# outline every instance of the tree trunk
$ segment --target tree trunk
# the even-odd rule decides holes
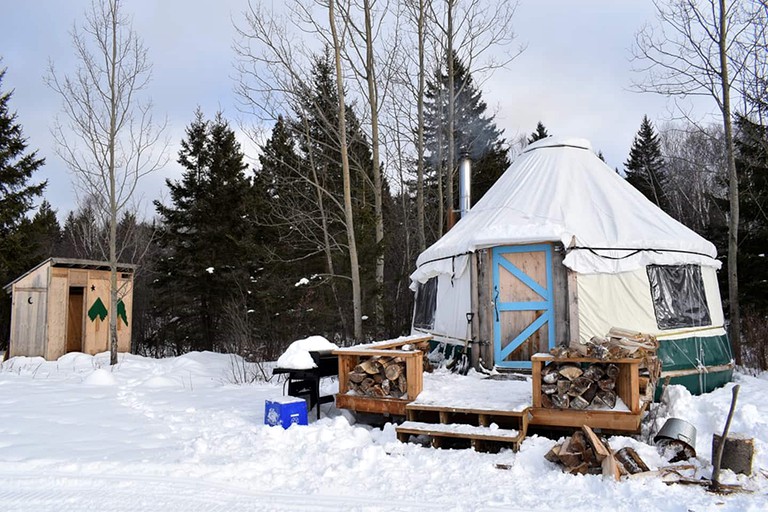
[[[335,17],[335,0],[330,0],[328,6],[329,20],[333,43],[336,74],[336,82],[338,98],[338,127],[341,152],[345,219],[349,251],[351,279],[352,283],[354,334],[356,341],[363,341],[360,279],[358,257],[356,244],[351,194],[350,171],[346,134],[345,97],[341,64],[341,56],[340,43],[338,38]]]
[[[739,208],[739,185],[736,167],[730,101],[730,88],[727,57],[727,38],[728,28],[727,24],[725,0],[719,0],[719,23],[720,27],[719,36],[720,79],[722,90],[722,112],[726,144],[727,160],[729,180],[729,194],[730,210],[728,236],[728,279],[730,327],[729,331],[730,339],[734,352],[735,361],[737,365],[741,364],[741,345],[740,334],[741,328],[740,309],[738,291],[738,273],[737,268],[738,246]]]
[[[426,247],[425,225],[424,184],[424,101],[425,79],[424,56],[424,42],[425,38],[424,31],[425,0],[420,0],[417,24],[418,36],[418,77],[417,110],[418,121],[417,132],[417,220],[418,230],[419,252],[425,251]]]
[[[303,121],[305,138],[308,149],[308,155],[310,166],[312,173],[312,181],[317,194],[318,208],[321,220],[323,235],[323,249],[326,260],[326,264],[329,275],[331,276],[330,283],[332,294],[336,303],[345,338],[349,335],[345,316],[342,309],[336,284],[336,278],[335,267],[333,261],[328,225],[328,221],[323,198],[323,191],[320,185],[315,164],[311,141],[311,137],[306,116],[304,116]]]
[[[384,234],[381,167],[380,166],[378,116],[378,90],[376,82],[375,65],[373,50],[373,39],[370,0],[364,0],[366,45],[366,74],[368,90],[368,97],[371,115],[372,175],[373,173],[374,189],[375,226],[376,258],[375,275],[376,287],[375,306],[376,332],[377,336],[383,335],[384,327],[384,302],[383,298],[385,261],[384,256]]]
[[[117,365],[117,352],[118,348],[117,335],[117,259],[116,251],[117,237],[116,171],[115,162],[116,126],[118,85],[116,81],[117,55],[117,5],[111,1],[110,6],[112,36],[111,61],[109,61],[110,113],[110,121],[108,145],[109,149],[109,199],[110,203],[109,248],[110,282],[109,334],[110,365]]]
[[[454,211],[454,201],[453,182],[455,162],[455,102],[455,91],[453,47],[453,11],[456,0],[448,0],[447,21],[447,48],[448,96],[448,140],[446,174],[447,172],[446,201],[447,212],[450,219],[453,219]],[[452,227],[453,221],[449,222],[449,228]]]

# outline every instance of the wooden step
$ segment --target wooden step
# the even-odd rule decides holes
[[[414,403],[413,402],[406,405],[406,412],[411,411],[444,412],[459,414],[495,416],[514,417],[522,417],[528,413],[528,408],[520,411],[498,410],[475,408],[467,408],[446,406]]]
[[[411,421],[407,421],[396,427],[398,438],[405,443],[411,435],[423,435],[432,438],[432,445],[436,447],[441,446],[441,438],[463,439],[470,440],[472,448],[482,449],[481,441],[510,444],[516,452],[526,433],[514,430],[464,424],[439,424]]]

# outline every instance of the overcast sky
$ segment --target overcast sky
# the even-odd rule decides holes
[[[646,21],[653,21],[652,3],[646,0],[522,0],[515,18],[515,32],[528,49],[504,70],[497,71],[483,86],[483,96],[496,114],[496,120],[508,139],[532,132],[540,119],[552,134],[590,138],[594,149],[602,150],[610,166],[621,168],[644,113],[659,124],[670,117],[667,99],[629,91],[633,76],[629,50],[636,32]],[[134,18],[134,26],[148,49],[154,72],[150,90],[157,117],[168,116],[171,144],[169,165],[143,183],[145,214],[153,214],[149,201],[160,196],[166,177],[178,178],[182,170],[175,160],[181,138],[198,104],[209,118],[220,109],[235,127],[242,119],[233,90],[233,19],[240,23],[248,0],[129,0],[125,6]],[[31,148],[37,148],[47,162],[35,179],[48,179],[47,197],[61,217],[76,206],[72,177],[56,154],[50,132],[51,121],[60,110],[60,100],[42,81],[50,59],[59,71],[71,71],[75,66],[69,33],[75,21],[81,22],[89,0],[4,0],[0,9],[0,55],[7,70],[2,90],[15,89],[10,108],[16,111]],[[247,153],[253,158],[252,148],[245,147]]]

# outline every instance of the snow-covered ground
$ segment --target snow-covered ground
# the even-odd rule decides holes
[[[596,476],[570,476],[543,458],[555,441],[535,436],[526,439],[519,453],[480,454],[471,450],[439,450],[398,442],[392,424],[380,429],[352,424],[348,417],[327,404],[322,420],[288,429],[264,426],[264,400],[283,395],[280,383],[235,384],[233,357],[209,353],[192,353],[181,357],[158,360],[122,354],[118,365],[109,367],[107,355],[68,354],[54,363],[37,358],[13,358],[0,367],[0,511],[146,511],[377,510],[458,510],[635,511],[768,510],[768,373],[757,377],[736,375],[742,388],[732,430],[756,438],[755,476],[748,478],[726,471],[723,479],[754,491],[727,496],[710,494],[698,486],[667,485],[653,477],[615,482]],[[673,404],[658,416],[659,425],[669,415],[687,419],[698,428],[698,476],[710,476],[709,453],[712,432],[721,430],[731,398],[731,385],[702,397],[692,397],[682,388],[669,388]],[[612,437],[609,442],[614,449],[631,444],[653,469],[668,464],[655,448],[629,437]],[[438,382],[450,389],[452,377],[438,373],[425,384],[426,389]]]

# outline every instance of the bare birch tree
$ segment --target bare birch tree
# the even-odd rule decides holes
[[[436,40],[439,53],[439,59],[443,59],[447,68],[447,114],[446,125],[447,145],[445,185],[445,206],[450,217],[454,212],[454,182],[457,166],[457,152],[463,148],[455,148],[456,113],[454,103],[466,84],[455,84],[454,56],[460,58],[465,64],[470,74],[487,75],[496,69],[505,67],[524,50],[523,46],[515,48],[511,45],[516,40],[516,35],[512,28],[512,22],[518,3],[510,0],[441,0],[437,9],[432,1],[430,6],[432,21],[432,36]]]
[[[338,126],[342,164],[344,209],[348,242],[353,299],[353,307],[354,335],[356,340],[363,340],[362,321],[361,292],[358,257],[352,207],[349,157],[346,138],[347,127],[346,122],[346,107],[342,68],[341,49],[343,43],[338,33],[336,23],[335,0],[328,0],[328,17],[332,37],[336,75],[336,82],[338,101]]]
[[[109,230],[108,259],[110,267],[109,342],[111,364],[117,364],[117,304],[122,290],[118,290],[117,267],[120,249],[117,245],[118,218],[131,204],[140,178],[165,165],[167,144],[160,140],[164,127],[153,122],[151,101],[141,102],[139,95],[147,86],[151,72],[146,48],[132,27],[131,19],[125,14],[120,0],[94,0],[81,27],[75,26],[72,32],[72,40],[79,67],[70,75],[58,75],[51,63],[47,77],[47,84],[61,96],[65,123],[56,122],[53,130],[59,155],[74,173],[80,190],[96,198],[95,204],[107,221]]]
[[[748,0],[654,0],[657,17],[656,24],[646,26],[637,33],[633,56],[645,66],[637,70],[644,73],[644,79],[635,86],[642,92],[653,92],[672,97],[692,97],[701,96],[711,98],[717,106],[723,125],[730,204],[728,238],[728,294],[731,341],[733,345],[737,365],[741,362],[741,339],[737,260],[739,217],[739,192],[734,150],[732,95],[743,92],[733,88],[750,68],[750,59],[757,54],[753,51],[757,39],[764,34],[765,7]],[[761,26],[763,31],[754,32],[754,28]]]

